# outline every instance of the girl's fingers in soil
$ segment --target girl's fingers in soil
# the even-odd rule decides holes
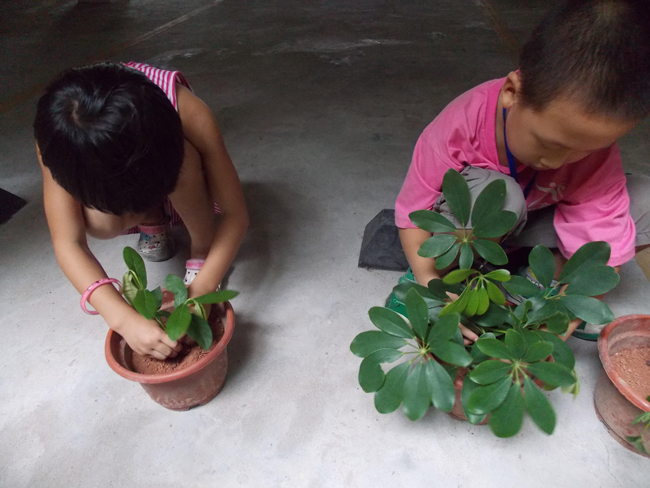
[[[156,348],[156,352],[157,352],[164,356],[163,359],[171,358],[176,357],[178,353],[171,347],[163,343],[160,343]]]
[[[171,349],[172,349],[177,353],[181,351],[182,349],[182,344],[178,343],[178,341],[175,341],[171,340],[166,334],[162,336],[161,337],[161,342],[162,344],[167,346]]]
[[[156,359],[163,360],[167,359],[167,357],[156,350],[152,350],[148,355]]]

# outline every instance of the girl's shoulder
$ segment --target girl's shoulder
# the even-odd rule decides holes
[[[167,70],[149,65],[145,63],[139,63],[131,61],[123,65],[138,70],[144,74],[154,83],[162,89],[176,110],[178,110],[178,103],[177,84],[184,86],[191,91],[192,89],[189,83],[183,74],[179,71]]]

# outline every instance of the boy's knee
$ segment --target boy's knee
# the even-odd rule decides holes
[[[637,245],[645,245],[650,244],[650,193],[648,190],[650,187],[650,177],[639,175],[628,175],[627,180],[627,188],[630,199],[630,214],[635,223],[637,235]]]
[[[519,184],[511,176],[495,171],[468,166],[464,169],[462,173],[468,184],[473,203],[480,193],[491,183],[499,179],[504,181],[506,188],[506,196],[501,209],[513,212],[519,216],[515,228],[525,221],[527,216],[527,204],[522,190]]]

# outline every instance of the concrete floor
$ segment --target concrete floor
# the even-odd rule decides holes
[[[356,268],[364,225],[381,209],[393,206],[419,133],[453,97],[482,81],[506,74],[513,66],[514,53],[550,2],[482,1],[266,1],[148,0],[76,6],[74,1],[32,0],[0,6],[0,187],[26,198],[29,204],[0,229],[0,322],[4,337],[0,359],[0,487],[168,487],[191,486],[334,487],[471,486],[500,487],[648,487],[650,463],[617,445],[594,415],[592,391],[601,369],[595,344],[571,339],[583,388],[577,400],[551,392],[559,420],[554,436],[545,436],[528,421],[514,439],[498,440],[485,428],[464,424],[433,410],[415,424],[400,413],[380,416],[356,382],[359,360],[347,349],[354,335],[370,327],[366,309],[382,303],[400,274]],[[40,180],[31,134],[35,97],[43,83],[63,68],[99,59],[134,60],[180,69],[217,116],[245,188],[253,220],[228,285],[242,293],[234,302],[238,325],[229,349],[231,370],[224,391],[208,405],[185,413],[170,412],[152,402],[139,385],[124,380],[109,369],[102,354],[106,324],[79,311],[79,296],[56,265],[43,213]],[[622,269],[623,284],[607,298],[617,314],[646,313],[650,286],[634,261]],[[630,171],[650,173],[650,142],[647,122],[624,139],[622,149]],[[91,245],[110,276],[122,275],[121,248],[135,243],[133,236]],[[154,282],[169,272],[182,272],[184,253],[168,262],[148,266]]]

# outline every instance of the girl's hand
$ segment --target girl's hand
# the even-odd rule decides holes
[[[176,341],[171,340],[155,320],[148,320],[136,313],[129,317],[129,322],[120,327],[111,327],[123,337],[132,350],[142,355],[149,356],[162,360],[175,357],[182,349],[182,346]]]

